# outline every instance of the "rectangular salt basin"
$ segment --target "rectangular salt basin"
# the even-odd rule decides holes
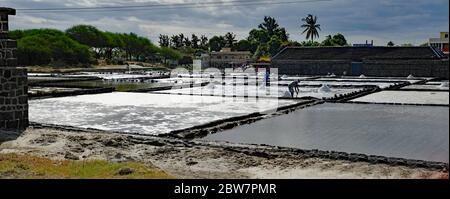
[[[39,100],[31,100],[29,113],[30,121],[41,123],[100,129],[132,133],[155,135],[168,133],[172,131],[191,127],[222,119],[250,114],[257,112],[268,111],[278,107],[290,105],[299,101],[268,99],[246,99],[199,96],[188,96],[157,94],[139,93],[127,93],[115,92],[104,94],[86,95],[71,97],[55,98]]]
[[[441,92],[413,91],[382,91],[359,98],[350,101],[357,102],[382,103],[389,103],[410,104],[421,104],[444,105],[449,105],[449,92]]]
[[[319,78],[316,80],[327,81],[353,81],[372,82],[408,82],[412,84],[417,83],[426,79],[415,79],[397,78]]]
[[[217,85],[212,84],[202,87],[198,87],[181,89],[177,89],[161,91],[156,91],[156,93],[186,94],[190,94],[208,96],[214,95],[215,96],[221,96],[223,95],[228,96],[245,97],[243,96],[256,97],[256,96],[263,97],[271,97],[275,98],[280,97],[290,97],[289,92],[287,86],[279,86],[275,85],[269,86],[259,85],[261,86],[251,85],[246,86],[242,85]],[[320,99],[325,98],[331,98],[336,95],[345,94],[361,91],[363,89],[354,88],[356,89],[345,89],[330,88],[330,90],[326,92],[319,89],[319,87],[315,88],[301,87],[300,92],[297,98],[304,97],[312,97]]]
[[[349,86],[347,87],[356,86],[377,86],[383,89],[393,86],[397,84],[399,84],[402,82],[377,82],[371,81],[367,82],[345,81],[300,81],[299,85],[306,85],[313,86],[311,85],[320,86],[326,84],[326,85],[333,86]],[[293,82],[291,81],[277,81],[279,82],[275,82],[279,85],[287,85]]]
[[[449,107],[441,107],[411,106],[369,104],[324,104],[306,108],[289,114],[267,119],[248,125],[239,126],[233,129],[207,136],[205,140],[227,141],[237,143],[261,144],[304,149],[313,149],[354,153],[430,161],[444,162],[448,163],[449,153]]]
[[[417,90],[436,90],[449,91],[449,87],[441,86],[441,84],[437,85],[427,84],[415,84],[417,85],[412,85],[406,86],[401,88],[401,90],[408,90],[412,89]]]

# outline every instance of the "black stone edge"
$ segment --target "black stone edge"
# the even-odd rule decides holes
[[[365,104],[382,105],[395,105],[412,106],[424,106],[441,107],[449,107],[449,104],[423,104],[405,103],[385,103],[367,102],[344,102],[342,103],[353,104]]]
[[[110,93],[115,91],[115,88],[93,88],[91,89],[87,89],[72,91],[60,92],[41,94],[30,94],[28,95],[30,100],[44,99],[51,98],[66,97],[71,96],[86,95],[93,94]]]
[[[343,86],[341,87],[337,86],[340,88],[362,88],[362,90],[360,91],[355,91],[350,93],[344,94],[335,95],[334,97],[320,99],[311,97],[292,98],[288,97],[281,97],[259,96],[252,96],[230,95],[216,95],[192,93],[182,93],[160,92],[152,92],[154,91],[158,91],[174,89],[180,89],[182,88],[171,87],[168,89],[156,89],[146,92],[149,92],[153,94],[161,94],[176,95],[199,96],[214,96],[219,97],[236,98],[240,98],[269,99],[292,100],[305,100],[312,99],[321,100],[325,100],[328,102],[342,101],[345,100],[352,99],[369,94],[375,89],[376,89],[380,88],[376,86]],[[188,87],[182,87],[185,88],[190,88]],[[136,91],[131,91],[134,92]]]
[[[305,108],[311,106],[324,103],[324,101],[318,100],[305,100],[294,104],[282,107],[277,108],[276,112],[270,114],[266,114],[258,112],[255,112],[247,115],[228,118],[214,121],[204,124],[184,129],[176,130],[172,131],[167,134],[161,135],[161,137],[170,137],[184,139],[193,139],[206,137],[207,135],[217,133],[226,130],[234,128],[241,125],[253,123],[260,120],[287,114],[296,110]]]
[[[84,133],[112,133],[126,136],[133,144],[142,144],[156,146],[179,145],[186,147],[201,146],[217,148],[253,156],[266,158],[270,159],[280,157],[288,157],[317,158],[355,162],[364,162],[372,164],[383,164],[391,166],[402,166],[410,168],[421,168],[445,172],[449,172],[449,165],[448,163],[417,160],[380,156],[331,151],[313,150],[308,150],[285,147],[272,146],[268,145],[243,144],[227,142],[199,140],[191,140],[165,137],[161,137],[150,135],[128,133],[113,131],[107,131],[89,128],[83,128],[67,126],[46,124],[30,122],[30,128],[39,129],[48,128],[58,130],[62,130],[75,133],[83,132]]]

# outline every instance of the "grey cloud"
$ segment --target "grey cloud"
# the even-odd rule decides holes
[[[323,29],[321,36],[338,33],[339,32],[345,34],[350,42],[355,43],[373,39],[380,45],[384,45],[387,41],[392,40],[398,43],[412,43],[419,44],[425,41],[430,37],[437,36],[440,31],[448,30],[448,0],[336,0],[328,2],[305,3],[299,4],[251,6],[242,7],[202,8],[130,11],[126,12],[70,13],[22,14],[18,11],[18,16],[13,18],[12,28],[32,28],[47,27],[65,29],[73,25],[83,23],[95,25],[102,29],[117,32],[135,32],[155,40],[159,34],[176,34],[180,32],[213,35],[229,32],[236,32],[240,38],[246,37],[249,30],[257,26],[265,15],[273,16],[279,21],[280,25],[286,27],[292,38],[296,40],[304,40],[304,36],[300,35],[300,19],[310,13],[318,16]],[[90,6],[132,5],[136,4],[163,3],[205,2],[196,0],[136,0],[132,1],[118,0],[103,1],[99,0],[42,0],[38,1],[16,0],[2,0],[2,5],[18,8],[71,7]]]

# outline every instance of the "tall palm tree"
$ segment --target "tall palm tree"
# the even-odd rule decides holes
[[[307,40],[311,39],[311,42],[314,42],[314,38],[317,37],[318,39],[319,35],[318,31],[321,31],[320,24],[317,24],[317,16],[314,16],[310,14],[307,17],[302,19],[303,22],[306,22],[300,27],[304,28],[304,30],[301,34],[308,33],[306,34],[306,38]]]

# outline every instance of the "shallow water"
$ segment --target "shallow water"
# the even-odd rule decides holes
[[[376,105],[347,104],[325,104],[311,107],[281,116],[259,121],[253,124],[241,126],[233,129],[207,136],[204,140],[216,140],[240,143],[264,144],[305,149],[314,149],[335,151],[355,153],[431,161],[448,162],[449,158],[449,107],[443,107]]]
[[[449,92],[438,91],[434,92],[424,91],[382,91],[378,92],[352,100],[350,101],[357,102],[382,103],[394,103],[415,104],[424,104],[445,105],[449,105]]]

